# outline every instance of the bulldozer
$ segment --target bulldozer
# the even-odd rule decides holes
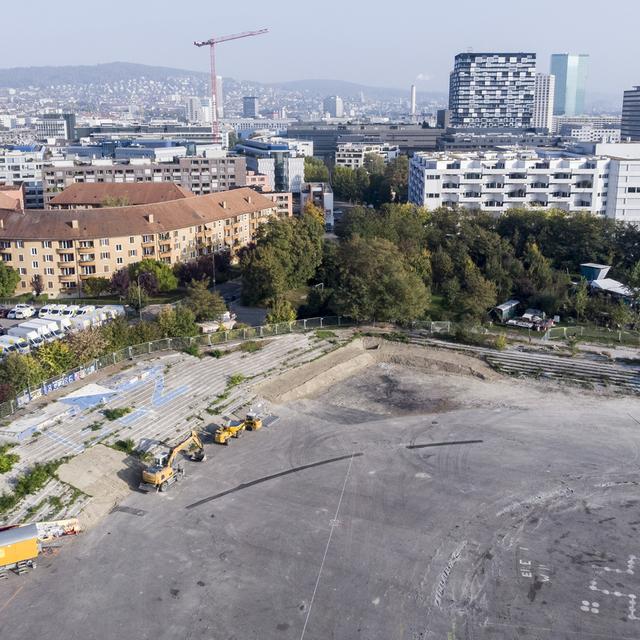
[[[176,458],[180,452],[194,446],[196,450],[191,455],[191,459],[197,462],[205,461],[205,456],[203,444],[197,432],[192,430],[188,436],[175,446],[168,453],[164,453],[157,457],[153,465],[147,468],[142,471],[142,480],[139,486],[140,490],[147,492],[154,490],[164,492],[174,483],[178,481],[184,477],[184,469],[181,467],[173,466]]]
[[[262,427],[262,419],[254,414],[249,413],[243,421],[236,423],[232,423],[219,427],[214,434],[214,442],[225,445],[229,445],[230,439],[233,438],[239,438],[245,430],[250,431],[256,431]]]

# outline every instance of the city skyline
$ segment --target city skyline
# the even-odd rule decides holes
[[[540,15],[554,16],[539,29],[518,29],[504,28],[522,21],[520,9],[502,1],[483,5],[481,11],[471,1],[461,0],[453,32],[445,28],[449,18],[447,7],[426,7],[412,0],[398,4],[392,21],[378,19],[379,14],[369,2],[366,15],[361,2],[351,6],[328,0],[322,12],[313,13],[314,33],[319,36],[316,47],[304,29],[295,28],[300,15],[295,3],[284,0],[275,20],[272,8],[250,1],[241,8],[210,6],[198,2],[188,15],[177,15],[166,0],[154,1],[154,11],[150,13],[148,3],[130,4],[115,0],[110,13],[101,16],[98,26],[82,30],[83,5],[77,0],[69,0],[66,20],[50,30],[48,20],[35,21],[31,34],[41,45],[36,48],[24,48],[19,30],[4,34],[3,68],[52,65],[61,66],[76,63],[79,49],[86,65],[118,60],[206,72],[208,57],[192,45],[193,40],[267,26],[271,32],[259,38],[222,45],[218,72],[226,77],[271,82],[317,78],[329,78],[382,87],[405,88],[415,82],[419,91],[446,91],[455,54],[466,51],[531,51],[537,54],[539,72],[548,73],[551,53],[585,53],[590,54],[589,93],[617,95],[640,81],[631,66],[611,65],[610,60],[634,55],[629,46],[640,49],[632,35],[639,9],[613,0],[608,9],[623,9],[627,19],[618,23],[615,43],[602,42],[600,22],[589,20],[589,6],[596,3],[568,1],[559,5],[546,0],[537,3]],[[7,23],[16,23],[21,9],[11,5],[3,9]],[[30,3],[43,17],[52,10],[41,0]],[[329,37],[337,46],[327,47],[323,36]],[[95,36],[117,34],[117,38]],[[342,19],[333,20],[337,10]]]

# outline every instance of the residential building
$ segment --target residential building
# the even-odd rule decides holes
[[[279,218],[292,217],[293,215],[293,194],[290,192],[262,192],[261,195],[272,200],[275,206],[275,213]]]
[[[186,119],[188,123],[193,124],[203,123],[205,120],[201,99],[195,96],[187,98],[185,109],[186,111]]]
[[[533,207],[587,212],[629,222],[640,222],[640,144],[587,144],[561,150],[537,150],[496,152],[415,154],[411,161],[409,184],[409,202],[432,208],[444,205],[499,212],[515,207]]]
[[[146,258],[153,258],[171,265],[216,251],[229,250],[233,254],[252,240],[258,227],[275,215],[276,208],[272,200],[245,187],[231,191],[152,204],[78,211],[0,211],[0,260],[18,270],[21,277],[16,293],[31,291],[30,281],[34,275],[42,276],[45,292],[51,296],[68,294],[76,295],[82,290],[82,281],[89,277],[110,277],[115,271]]]
[[[347,142],[345,143],[338,143],[335,158],[335,165],[356,169],[363,166],[366,156],[370,154],[381,157],[386,164],[400,155],[400,151],[398,146],[385,143],[377,144],[353,142]]]
[[[572,116],[584,114],[585,108],[585,98],[589,56],[585,54],[564,54],[552,54],[551,59],[550,72],[556,79],[554,106],[554,115],[563,115]]]
[[[332,231],[334,224],[334,200],[332,188],[329,183],[315,182],[306,182],[302,184],[300,203],[301,211],[303,211],[306,204],[310,202],[321,209],[324,213],[325,228]]]
[[[557,142],[558,138],[539,131],[523,130],[450,130],[438,139],[438,150],[455,152],[460,151],[475,151],[494,150],[499,148],[516,146],[526,148],[534,148],[540,146],[548,146],[553,145]]]
[[[640,141],[640,86],[637,86],[632,89],[624,92],[621,128],[621,135],[623,140]]]
[[[536,53],[474,53],[468,52],[456,55],[454,69],[450,75],[449,106],[451,113],[451,128],[528,128],[532,126],[534,102]]]
[[[602,142],[617,143],[621,142],[621,132],[620,128],[598,128],[588,125],[565,124],[560,127],[560,135],[564,138],[569,138],[581,142]]]
[[[258,98],[254,96],[246,96],[242,98],[243,102],[243,118],[254,119],[258,117]]]
[[[272,190],[272,186],[269,182],[269,177],[266,175],[257,173],[251,170],[247,170],[246,175],[246,181],[245,179],[246,186],[250,187],[262,192],[267,192]]]
[[[224,99],[223,84],[223,80],[222,76],[218,75],[216,77],[216,85],[217,101],[216,106],[218,121],[224,117]],[[211,102],[209,98],[209,111],[211,108]],[[211,118],[208,119],[211,121]]]
[[[77,137],[75,127],[76,121],[75,114],[69,113],[48,113],[42,115],[40,119],[35,123],[36,137],[40,140],[52,139],[73,140]]]
[[[339,96],[329,96],[324,99],[323,104],[323,109],[325,113],[328,113],[331,118],[342,118],[344,115],[344,104],[342,98]]]
[[[147,159],[133,159],[129,161],[97,160],[81,162],[67,160],[52,162],[43,167],[42,174],[44,193],[44,205],[48,206],[51,199],[59,192],[74,183],[114,183],[173,182],[187,189],[197,196],[245,186],[246,162],[244,157],[227,155],[213,157],[193,156],[178,158],[172,162],[152,162]]]
[[[286,143],[280,143],[264,142],[257,139],[241,140],[235,150],[246,158],[246,168],[257,173],[266,175],[270,184],[275,191],[299,193],[304,177],[304,157]]]
[[[22,146],[10,145],[4,148],[0,148],[0,185],[24,185],[24,200],[26,208],[42,208],[44,203],[42,170],[45,160],[45,148],[38,145],[26,145]]]
[[[553,114],[555,90],[555,76],[547,74],[537,73],[535,79],[534,104],[532,127],[538,129],[545,129],[550,132],[553,126]]]
[[[49,200],[48,209],[89,209],[119,206],[133,206],[174,201],[180,199],[195,196],[190,191],[172,182],[141,182],[137,183],[74,183],[67,187],[61,192],[56,194]]]

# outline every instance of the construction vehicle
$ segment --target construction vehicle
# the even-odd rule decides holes
[[[256,431],[262,427],[262,419],[254,414],[249,413],[244,420],[237,423],[232,423],[219,427],[214,434],[214,442],[221,444],[228,445],[231,438],[239,438],[245,430],[250,431]]]
[[[192,430],[188,436],[167,453],[166,452],[157,457],[155,463],[142,471],[142,481],[139,486],[139,489],[146,492],[154,490],[163,492],[167,490],[169,486],[178,481],[184,476],[184,469],[173,465],[179,453],[191,447],[195,447],[195,452],[191,455],[191,459],[197,462],[204,461],[205,457],[204,448],[201,440],[197,432]]]
[[[36,524],[31,524],[24,526],[17,526],[0,531],[0,579],[7,579],[7,570],[11,570],[20,575],[36,567],[36,561],[41,549],[38,537],[38,532]]]

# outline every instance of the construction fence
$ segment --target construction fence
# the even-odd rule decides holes
[[[103,356],[91,362],[56,377],[43,382],[36,387],[29,387],[18,394],[16,398],[0,404],[0,418],[6,418],[36,399],[41,398],[82,379],[100,370],[127,360],[161,351],[180,351],[195,345],[199,347],[212,347],[235,341],[242,341],[295,333],[301,333],[318,330],[352,326],[354,324],[338,316],[330,316],[298,320],[284,323],[227,330],[190,337],[167,338],[130,346]]]
[[[594,341],[606,343],[617,343],[632,346],[640,346],[640,332],[627,330],[620,330],[596,327],[591,327],[577,326],[575,327],[554,327],[549,329],[544,335],[544,339],[549,340],[565,340],[574,339],[588,341]]]

